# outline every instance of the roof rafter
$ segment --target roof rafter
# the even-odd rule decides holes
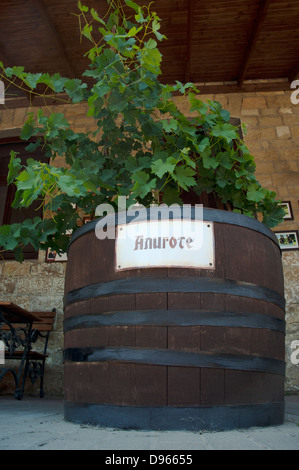
[[[255,47],[269,8],[271,0],[262,0],[255,19],[254,24],[251,35],[241,67],[239,75],[238,82],[239,86],[242,86],[245,79],[246,73],[248,69],[250,60],[254,51]]]
[[[49,35],[50,41],[54,43],[59,53],[63,58],[68,68],[71,78],[75,78],[76,74],[71,62],[68,57],[66,52],[65,47],[59,35],[50,15],[46,6],[43,0],[32,0],[33,3],[38,11],[43,23],[47,30]]]
[[[188,9],[187,32],[188,36],[187,37],[187,54],[186,58],[185,79],[185,83],[189,82],[190,81],[191,69],[191,59],[192,41],[193,23],[192,18],[193,20],[194,4],[194,0],[188,0]]]
[[[5,98],[6,104],[8,99],[13,100],[17,99],[22,96],[24,102],[26,106],[30,103],[30,89],[25,87],[23,83],[19,78],[15,77],[10,80],[4,76],[2,79],[5,89]],[[1,60],[4,67],[9,67],[14,65],[7,55],[3,49],[1,51]]]
[[[289,81],[289,82],[293,82],[295,80],[299,78],[299,59],[297,62],[290,72],[288,77]]]

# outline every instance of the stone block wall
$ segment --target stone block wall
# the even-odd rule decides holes
[[[257,178],[263,186],[275,191],[279,199],[291,202],[295,220],[285,222],[274,230],[299,230],[299,106],[291,103],[291,91],[287,91],[202,95],[201,100],[213,99],[220,101],[233,117],[239,117],[247,126],[245,141],[255,158]],[[62,362],[63,340],[63,296],[66,262],[45,263],[45,252],[40,252],[37,260],[29,261],[19,264],[13,261],[0,261],[0,296],[2,300],[10,300],[29,310],[45,310],[56,308],[57,312],[54,328],[49,344],[49,353],[45,381],[45,393],[49,396],[63,396],[63,366]],[[282,254],[285,282],[285,294],[287,302],[286,319],[287,323],[286,346],[286,361],[287,367],[286,392],[299,392],[299,365],[291,364],[292,342],[299,340],[299,251],[287,251]],[[0,110],[0,137],[18,135],[23,124],[28,109]],[[55,111],[64,112],[75,131],[93,131],[93,121],[86,116],[86,106],[81,104],[70,107],[63,105],[55,106]],[[178,106],[189,116],[187,104],[183,99],[176,99]],[[38,394],[38,387],[27,384],[27,393]],[[8,393],[10,385],[0,387],[0,393]]]
[[[263,185],[276,192],[279,200],[290,201],[295,220],[285,221],[273,230],[276,231],[298,230],[299,226],[299,106],[291,103],[291,90],[265,93],[257,93],[253,96],[243,96],[238,115],[242,121],[248,124],[248,131],[245,137],[245,142],[255,157],[257,178]],[[299,364],[293,364],[291,358],[293,342],[299,340],[299,251],[284,251],[282,255],[285,284],[286,310],[286,356],[287,376],[286,387],[290,390],[299,390]]]
[[[53,331],[50,335],[48,350],[49,356],[46,363],[46,373],[44,383],[45,396],[63,397],[63,299],[66,262],[45,262],[46,255],[45,251],[40,251],[37,260],[25,261],[21,264],[14,261],[2,261],[0,253],[0,300],[11,301],[30,311],[50,311],[56,307],[56,316]],[[0,110],[0,138],[20,135],[20,131],[29,109],[23,108]],[[86,118],[86,105],[75,105],[70,108],[63,105],[52,107],[53,111],[65,113],[66,118],[70,121],[75,131],[90,131],[93,123],[90,119]],[[12,394],[13,379],[8,374],[0,384],[0,394]],[[28,379],[24,390],[28,395],[39,396],[39,383],[32,385]],[[63,160],[56,159],[54,164],[58,166],[63,164]],[[48,112],[44,108],[44,113]]]
[[[256,166],[256,179],[265,187],[276,192],[278,199],[282,201],[290,201],[293,213],[294,219],[289,221],[285,221],[273,230],[277,231],[299,230],[299,105],[291,103],[291,94],[293,90],[288,91],[260,92],[204,95],[200,97],[203,101],[210,100],[217,100],[230,112],[232,117],[241,118],[241,123],[246,124],[247,132],[244,136],[244,140],[250,151],[255,158]],[[293,364],[290,357],[294,351],[294,341],[299,341],[299,251],[283,251],[282,256],[285,284],[286,310],[286,391],[299,391],[299,364]],[[188,114],[187,104],[178,99],[177,103],[182,111]],[[299,359],[299,352],[296,357]]]
[[[30,311],[50,311],[55,307],[57,311],[52,332],[49,339],[48,348],[49,356],[47,360],[46,373],[44,387],[46,396],[63,396],[63,371],[62,364],[63,342],[63,303],[64,281],[66,263],[54,262],[56,263],[45,263],[45,252],[40,251],[38,260],[26,261],[21,264],[14,261],[0,261],[0,296],[1,300],[10,301]],[[9,373],[0,384],[0,394],[12,393],[13,380]],[[39,392],[38,382],[33,387],[29,380],[27,380],[25,391],[26,393],[38,396]],[[9,364],[15,368],[16,363],[12,361]]]

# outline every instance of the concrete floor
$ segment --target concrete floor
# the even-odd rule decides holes
[[[112,455],[110,451],[125,450],[135,451],[133,455],[138,455],[138,449],[152,453],[156,450],[188,451],[197,450],[299,450],[299,396],[287,396],[286,401],[285,421],[282,425],[276,426],[217,432],[163,431],[147,431],[121,430],[110,428],[103,428],[76,424],[64,421],[63,400],[59,399],[37,398],[24,397],[22,401],[18,401],[11,397],[0,397],[0,450],[100,450],[107,451],[107,455]]]

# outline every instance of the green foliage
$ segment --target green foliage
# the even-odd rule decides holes
[[[64,78],[58,74],[28,73],[21,67],[5,67],[0,61],[0,79],[19,84],[32,95],[41,95],[45,101],[55,95],[58,100],[61,93],[67,96],[67,103],[88,102],[87,115],[95,119],[96,131],[87,134],[74,132],[62,113],[44,114],[43,110],[29,113],[21,134],[23,140],[28,141],[35,136],[37,142],[27,144],[28,158],[40,147],[55,161],[56,156],[65,155],[67,168],[59,168],[29,158],[24,167],[13,150],[9,166],[8,181],[17,185],[14,207],[28,207],[37,199],[51,217],[26,221],[22,224],[0,227],[0,246],[15,250],[17,259],[22,259],[21,249],[24,244],[30,243],[37,248],[49,247],[63,252],[67,246],[69,231],[77,229],[78,213],[93,214],[98,204],[110,202],[115,205],[115,196],[126,195],[129,203],[133,201],[146,204],[159,201],[167,204],[182,203],[182,191],[194,190],[199,196],[203,191],[212,192],[236,211],[253,217],[260,214],[265,224],[271,228],[282,221],[283,211],[275,200],[275,194],[260,186],[254,175],[255,168],[254,159],[238,134],[238,129],[229,123],[230,115],[218,102],[210,101],[204,103],[198,97],[198,91],[191,82],[184,85],[178,81],[172,86],[159,83],[162,57],[157,44],[166,38],[160,31],[160,20],[156,13],[130,0],[108,0],[108,12],[102,19],[96,11],[78,2],[81,39],[92,44],[86,54],[90,63],[81,80]],[[172,98],[174,92],[186,96],[189,101],[190,109],[197,116],[189,120],[176,106]],[[131,12],[124,16],[124,7]]]

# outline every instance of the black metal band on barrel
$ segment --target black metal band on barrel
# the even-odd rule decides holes
[[[64,333],[75,329],[94,328],[105,326],[138,326],[142,325],[151,326],[216,326],[240,328],[255,328],[268,329],[282,333],[285,333],[285,321],[272,317],[268,315],[256,313],[230,312],[224,312],[207,311],[191,309],[181,310],[146,310],[126,311],[106,312],[103,314],[94,314],[78,315],[64,320]]]
[[[219,368],[249,371],[256,371],[281,375],[285,375],[285,363],[280,360],[255,356],[242,355],[220,354],[205,352],[189,352],[173,350],[157,349],[117,348],[69,348],[64,350],[64,361],[77,362],[115,362],[166,366],[189,367]]]
[[[226,406],[215,406],[177,407],[165,406],[153,407],[116,405],[80,402],[65,401],[65,419],[76,423],[130,429],[180,430],[199,431],[203,430],[208,431],[217,431],[256,426],[265,426],[282,424],[284,419],[284,402],[277,402],[257,404]]]
[[[285,307],[285,298],[277,292],[265,287],[245,282],[225,279],[197,277],[171,278],[161,278],[161,279],[145,277],[146,278],[136,278],[120,279],[107,282],[88,285],[71,291],[66,294],[64,298],[64,307],[76,302],[107,295],[131,294],[146,293],[178,292],[209,293],[226,294],[247,297],[273,303],[284,309]]]
[[[212,222],[221,223],[247,228],[258,232],[268,237],[279,247],[279,243],[275,234],[267,227],[262,223],[257,220],[247,216],[233,212],[215,209],[203,208],[203,220]],[[164,208],[160,206],[144,212],[138,213],[138,206],[136,209],[136,213],[121,212],[104,217],[107,227],[114,225],[124,224],[128,224],[134,221],[138,216],[138,222],[148,220],[162,220],[172,218],[171,210],[171,206]],[[76,230],[71,239],[70,245],[79,237],[90,232],[95,232],[96,225],[99,219],[82,226]],[[190,207],[190,214],[191,220],[201,220],[196,217],[195,207]],[[181,220],[183,220],[183,206],[180,207],[181,215]]]

